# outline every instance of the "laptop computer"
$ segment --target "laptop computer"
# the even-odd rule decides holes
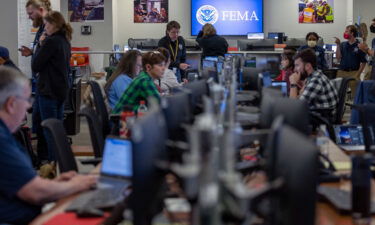
[[[361,125],[334,125],[334,128],[336,143],[341,149],[349,151],[364,151],[365,149],[364,141],[363,130]]]
[[[115,206],[119,202],[123,200],[125,196],[125,190],[130,186],[133,173],[132,160],[132,145],[130,141],[116,137],[106,137],[105,144],[100,174],[97,185],[97,189],[86,192],[82,194],[71,203],[65,211],[76,211],[84,207],[89,206],[93,208],[107,208]]]

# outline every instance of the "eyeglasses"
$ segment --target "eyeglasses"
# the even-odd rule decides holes
[[[25,101],[26,101],[31,105],[33,105],[35,99],[34,98],[34,97],[25,98],[25,97],[20,96],[16,96],[14,97]]]

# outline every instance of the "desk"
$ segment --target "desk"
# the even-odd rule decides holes
[[[339,214],[337,210],[333,206],[328,203],[318,202],[316,210],[316,225],[353,225],[351,215],[349,214]],[[334,143],[331,140],[329,143],[329,157],[335,164],[340,163],[350,163],[350,158],[349,154],[351,154],[354,152],[348,152],[347,154],[342,150]],[[343,180],[337,183],[327,183],[322,185],[328,186],[335,187],[339,188],[343,190],[351,190],[351,184],[350,180]],[[375,181],[372,180],[371,186],[372,200],[375,201]],[[349,173],[351,170],[345,169],[337,171],[340,173]],[[375,225],[375,215],[373,215],[371,225]],[[358,153],[364,153],[363,152],[355,152]]]
[[[37,217],[29,224],[32,225],[41,225],[45,223],[52,218],[57,215],[64,212],[65,210],[69,205],[76,197],[80,195],[80,193],[77,193],[72,195],[61,199],[57,201],[55,205],[50,209]],[[97,174],[99,173],[101,164],[100,164],[94,168],[91,172],[93,174]]]

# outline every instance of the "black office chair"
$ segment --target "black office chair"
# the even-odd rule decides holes
[[[94,153],[95,158],[101,158],[103,153],[104,145],[104,140],[103,136],[102,127],[100,123],[98,123],[99,119],[97,115],[94,110],[90,107],[85,107],[79,112],[79,116],[84,117],[82,116],[86,117],[86,119],[88,123],[91,141],[93,147]]]
[[[42,121],[41,125],[48,130],[52,138],[53,142],[53,148],[55,152],[60,171],[61,173],[73,170],[74,171],[78,171],[78,169],[70,144],[69,144],[65,129],[63,125],[63,122],[57,119],[53,118],[49,119],[47,119],[43,121]]]
[[[88,82],[91,87],[94,98],[94,101],[95,109],[99,117],[99,121],[100,121],[102,127],[102,131],[103,139],[110,133],[110,128],[109,117],[107,109],[104,101],[104,97],[102,93],[101,89],[99,85],[96,81],[90,81]]]
[[[333,124],[340,124],[342,123],[342,119],[345,111],[345,103],[347,95],[347,91],[349,86],[349,82],[354,81],[356,80],[353,78],[343,78],[338,89],[337,88],[339,100],[336,109],[336,114],[333,122],[335,123]],[[337,79],[336,77],[335,81]]]
[[[354,106],[360,111],[360,122],[363,128],[364,139],[365,145],[365,149],[367,152],[374,153],[375,151],[375,139],[374,135],[375,129],[375,104],[366,104],[362,105],[358,105]]]

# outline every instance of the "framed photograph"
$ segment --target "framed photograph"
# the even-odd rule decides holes
[[[168,0],[134,0],[134,23],[166,23],[169,21],[168,18],[168,11],[169,7],[168,4]]]
[[[72,22],[85,22],[89,21],[96,22],[103,22],[104,20],[104,0],[68,0],[68,13],[69,21]]]
[[[334,21],[334,0],[299,0],[298,6],[299,12],[299,23],[306,23],[310,24],[313,23],[317,23],[321,24],[322,23],[333,23]]]

